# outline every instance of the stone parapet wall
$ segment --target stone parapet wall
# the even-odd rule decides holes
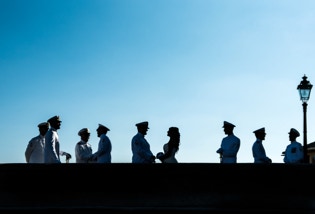
[[[239,212],[257,212],[255,211],[282,213],[308,213],[315,212],[315,195],[312,189],[312,180],[315,176],[315,166],[311,164],[288,165],[284,164],[256,164],[248,163],[231,164],[191,163],[169,164],[138,164],[124,163],[100,164],[0,164],[0,211],[26,211],[39,212],[55,210],[59,213],[65,212],[72,213],[85,210],[94,213],[146,212],[150,211],[161,212],[169,211],[181,213],[186,212],[195,213],[199,212],[216,213]]]

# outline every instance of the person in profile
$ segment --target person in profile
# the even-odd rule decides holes
[[[179,129],[176,127],[170,127],[166,135],[170,137],[169,142],[163,145],[163,149],[164,153],[163,152],[159,152],[156,156],[156,158],[160,160],[163,163],[178,163],[177,159],[175,158],[175,154],[178,152],[180,143],[180,136]]]
[[[99,124],[99,125],[96,131],[97,131],[97,135],[100,139],[98,145],[98,149],[93,155],[91,159],[96,163],[111,163],[111,157],[112,145],[110,140],[108,136],[107,137],[107,132],[111,130],[105,126],[101,124]]]
[[[78,132],[78,136],[79,134],[81,140],[77,143],[75,147],[75,151],[76,163],[88,163],[92,162],[91,157],[92,159],[92,148],[91,144],[88,143],[90,136],[90,130],[87,128],[83,128]]]
[[[240,146],[240,139],[234,135],[233,131],[235,126],[235,125],[226,121],[225,120],[223,124],[224,132],[227,136],[226,137],[222,139],[221,145],[220,147],[216,152],[220,154],[221,163],[237,163],[237,154],[239,150]]]
[[[132,156],[132,163],[155,163],[156,158],[153,154],[150,149],[150,145],[145,138],[145,134],[146,135],[149,128],[147,123],[149,122],[146,121],[138,123],[136,125],[138,131],[136,135],[132,138],[131,142]]]
[[[254,163],[272,163],[272,161],[268,156],[267,158],[266,153],[262,142],[265,140],[266,133],[264,127],[254,131],[252,132],[255,134],[256,140],[253,145],[252,148],[252,152],[254,159]]]
[[[39,135],[37,136],[32,138],[29,142],[26,148],[25,153],[26,162],[29,163],[44,163],[44,152],[45,140],[45,136],[49,128],[49,124],[48,122],[44,122],[39,124],[38,123]]]
[[[303,163],[304,159],[304,155],[303,148],[302,144],[296,141],[296,138],[300,136],[300,134],[296,129],[292,128],[291,128],[288,134],[289,134],[289,139],[291,143],[287,146],[284,155],[284,160],[283,158],[284,163]]]
[[[60,146],[59,137],[57,130],[60,129],[61,123],[63,121],[61,121],[59,116],[54,116],[46,121],[50,124],[50,128],[47,132],[45,136],[44,158],[44,163],[61,163],[60,159],[60,155],[65,156],[66,156],[66,160],[67,162],[71,159],[71,155],[68,153],[60,150]]]

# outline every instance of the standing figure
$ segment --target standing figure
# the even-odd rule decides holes
[[[45,136],[49,128],[49,124],[48,122],[45,122],[38,124],[39,131],[39,135],[35,137],[32,138],[29,142],[25,151],[25,156],[27,164],[28,163],[44,163],[44,152],[45,140]]]
[[[179,148],[180,140],[180,136],[179,129],[176,127],[170,127],[166,135],[170,137],[169,142],[163,145],[163,149],[164,153],[161,152],[156,155],[157,158],[163,163],[178,163],[177,159],[175,158],[175,154],[178,152]]]
[[[60,150],[60,145],[59,138],[57,130],[60,129],[61,123],[60,117],[59,116],[55,116],[46,121],[50,124],[50,128],[47,132],[45,136],[44,158],[44,163],[61,163],[60,159],[60,155],[65,155],[67,162],[71,157],[72,156],[68,153],[64,152]]]
[[[254,163],[272,163],[272,161],[268,156],[267,158],[266,153],[264,147],[262,143],[263,140],[265,140],[266,132],[265,133],[265,128],[261,128],[253,132],[254,133],[256,137],[256,141],[254,143],[252,147],[252,152],[254,159]]]
[[[237,154],[239,150],[240,146],[240,139],[234,135],[233,130],[235,126],[235,125],[226,121],[225,120],[223,126],[225,134],[227,135],[226,137],[222,139],[221,146],[216,152],[220,154],[221,159],[221,163],[236,163],[237,161]]]
[[[147,133],[148,128],[149,129],[147,120],[144,122],[138,123],[136,124],[138,132],[137,133],[132,139],[131,143],[132,155],[132,163],[155,163],[155,157],[151,151],[150,149],[150,145],[144,137]]]
[[[96,131],[97,131],[97,135],[100,139],[98,144],[98,148],[97,152],[94,153],[92,159],[93,160],[97,163],[111,163],[111,155],[112,145],[110,140],[106,134],[109,131],[111,130],[105,126],[101,124],[99,124],[99,126]]]
[[[287,146],[285,151],[284,158],[284,163],[303,163],[304,155],[303,148],[302,144],[296,141],[296,138],[300,136],[299,132],[296,129],[292,128],[291,128],[289,133],[289,139],[291,143]]]
[[[87,163],[91,162],[92,154],[92,148],[90,144],[88,143],[90,136],[90,130],[87,128],[82,128],[78,133],[81,139],[76,145],[75,147],[75,151],[76,163]]]

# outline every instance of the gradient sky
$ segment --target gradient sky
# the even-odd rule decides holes
[[[297,140],[303,144],[303,111],[297,88],[305,73],[311,83],[315,85],[315,1],[307,0],[166,0],[0,0],[0,66],[1,76],[0,95],[1,101],[0,122],[1,138],[0,163],[25,163],[24,152],[30,139],[38,135],[37,125],[55,115],[60,115],[62,122],[59,132],[61,150],[71,153],[73,157],[70,162],[75,163],[74,152],[75,144],[79,141],[78,130],[87,127],[92,131],[90,142],[94,153],[98,145],[97,128],[99,123],[111,128],[107,135],[112,141],[112,162],[131,163],[131,139],[137,132],[135,123],[149,121],[149,130],[146,137],[154,154],[160,152],[168,140],[167,131],[170,126],[177,126],[181,134],[181,145],[176,157],[179,162],[219,163],[219,156],[216,152],[225,136],[222,127],[224,120],[236,125],[234,132],[241,140],[238,163],[254,162],[251,149],[255,139],[253,131],[262,127],[266,128],[266,139],[263,143],[268,157],[275,163],[284,163],[281,154],[289,143],[288,133],[291,128],[296,128],[302,134]],[[312,91],[308,106],[308,142],[315,142],[315,104]]]

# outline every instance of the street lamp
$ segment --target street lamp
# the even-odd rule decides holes
[[[307,101],[309,100],[311,91],[313,85],[308,81],[306,76],[305,75],[301,78],[303,79],[300,83],[297,88],[299,91],[300,98],[302,102],[303,110],[303,115],[304,119],[303,126],[303,132],[304,136],[303,141],[304,161],[304,163],[309,163],[307,152],[307,124],[306,119]]]

